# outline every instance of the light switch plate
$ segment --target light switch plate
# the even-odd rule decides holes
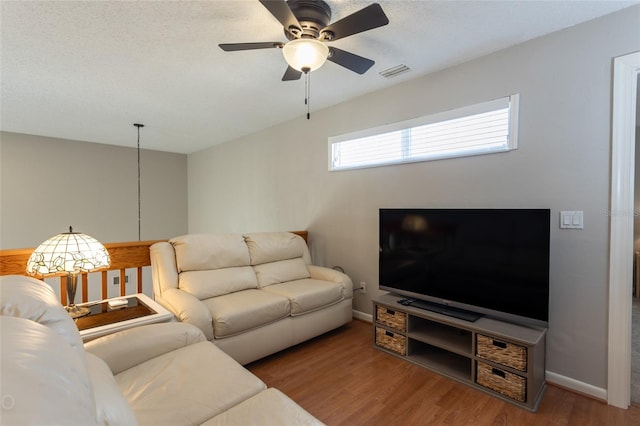
[[[560,211],[560,229],[584,229],[583,211]]]

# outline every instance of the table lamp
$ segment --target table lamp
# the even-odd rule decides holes
[[[73,231],[72,227],[69,227],[69,232],[59,234],[48,239],[38,246],[31,255],[27,263],[26,272],[30,275],[47,276],[67,274],[67,286],[68,306],[65,307],[73,319],[89,314],[90,309],[76,306],[74,302],[77,285],[77,275],[81,273],[90,272],[110,267],[110,255],[101,243],[91,236]]]

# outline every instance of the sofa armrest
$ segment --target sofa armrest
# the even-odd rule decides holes
[[[169,289],[178,287],[178,272],[177,268],[174,248],[169,242],[159,242],[149,246],[152,275],[153,289],[155,297],[164,297],[164,291]]]
[[[311,278],[342,284],[345,298],[353,298],[353,284],[351,278],[347,275],[339,271],[326,267],[314,265],[307,265],[310,273]]]
[[[168,323],[152,324],[125,330],[101,337],[85,343],[85,350],[103,359],[110,368],[113,374],[117,374],[153,358],[191,344],[207,340],[202,332],[196,327],[183,323],[174,322]]]
[[[213,331],[213,320],[209,311],[205,305],[198,298],[187,292],[177,289],[168,289],[163,292],[163,297],[158,301],[176,316],[179,321],[191,324],[199,328],[204,334],[208,340],[213,340],[214,336]]]

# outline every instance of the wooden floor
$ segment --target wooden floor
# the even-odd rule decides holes
[[[596,400],[550,385],[547,388],[537,413],[531,413],[518,407],[373,348],[370,323],[355,320],[346,326],[295,347],[247,365],[249,369],[269,386],[278,388],[327,425],[604,425],[640,425],[640,406],[634,405],[628,410],[617,409]]]

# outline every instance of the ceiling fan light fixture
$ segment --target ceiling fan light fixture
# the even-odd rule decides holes
[[[307,38],[303,38],[290,41],[284,45],[282,49],[283,55],[288,65],[296,70],[304,72],[313,71],[321,67],[325,62],[329,55],[329,49],[327,45],[322,42],[315,39]]]

